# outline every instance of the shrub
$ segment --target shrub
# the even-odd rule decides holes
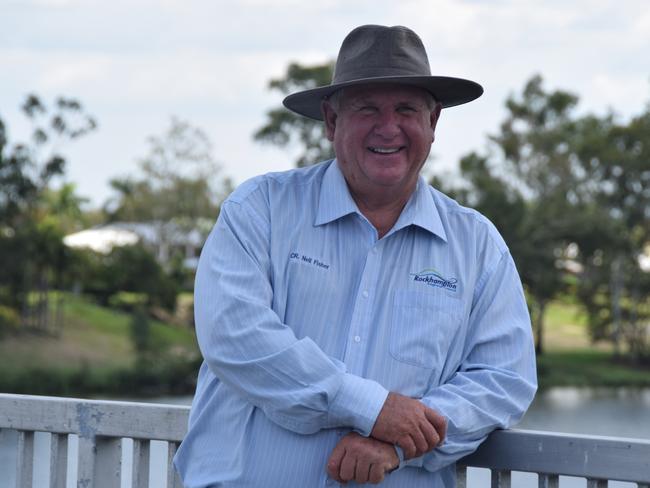
[[[20,327],[20,316],[18,312],[12,308],[0,304],[0,338],[4,337],[8,333],[13,333],[18,331]]]

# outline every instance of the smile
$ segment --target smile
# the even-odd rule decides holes
[[[403,150],[404,146],[399,146],[401,147],[391,148],[369,147],[367,148],[372,152],[378,154],[393,154],[399,152],[402,148]]]

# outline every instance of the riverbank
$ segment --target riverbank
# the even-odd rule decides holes
[[[577,387],[650,387],[650,367],[633,364],[609,351],[579,349],[577,350],[564,350],[548,351],[537,358],[539,384],[542,389],[554,387],[572,386]]]
[[[136,351],[130,329],[133,318],[130,314],[98,306],[82,297],[69,295],[65,300],[62,312],[64,326],[54,333],[21,333],[0,340],[0,392],[61,396],[86,397],[108,396],[141,398],[170,395],[191,395],[194,391],[196,377],[200,363],[200,357],[193,329],[151,320],[149,329],[151,350],[144,355]],[[611,347],[601,344],[596,347],[590,344],[583,318],[576,307],[566,302],[559,301],[550,305],[547,320],[546,351],[537,358],[540,389],[565,386],[586,387],[650,387],[650,368],[627,363],[613,354]]]
[[[23,331],[0,339],[0,392],[64,396],[126,395],[148,396],[189,394],[193,389],[200,358],[193,329],[149,319],[147,329],[147,351],[138,351],[133,336],[132,328],[134,317],[128,313],[99,306],[81,296],[66,295],[61,312],[63,325],[59,330],[39,331]]]

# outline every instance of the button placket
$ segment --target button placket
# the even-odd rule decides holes
[[[346,350],[345,362],[348,367],[348,371],[354,374],[358,374],[363,371],[366,357],[366,349],[368,345],[367,337],[372,315],[373,292],[379,272],[380,253],[375,246],[368,251],[366,262],[359,286],[359,291],[356,299],[349,331],[348,344]]]

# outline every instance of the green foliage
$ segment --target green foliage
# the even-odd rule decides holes
[[[161,306],[169,310],[173,310],[176,302],[176,296],[179,290],[178,285],[167,273],[156,260],[149,250],[139,244],[129,246],[115,247],[109,254],[104,255],[88,251],[77,252],[80,257],[85,263],[79,271],[78,281],[84,292],[93,295],[102,305],[108,305],[112,297],[121,292],[141,293],[146,295],[148,306]]]
[[[130,328],[131,338],[137,355],[138,365],[140,365],[148,360],[149,353],[152,351],[151,334],[151,329],[149,319],[144,309],[142,308],[137,308],[133,314],[130,324]]]
[[[104,208],[109,221],[144,222],[164,222],[175,221],[178,225],[190,228],[197,219],[205,218],[213,221],[218,212],[219,204],[232,189],[232,184],[229,179],[221,177],[219,167],[212,155],[213,149],[209,138],[202,130],[176,118],[172,118],[170,128],[161,136],[153,136],[149,138],[150,151],[147,156],[139,161],[139,167],[143,174],[142,180],[131,177],[113,179],[110,184],[117,195],[105,204]]]
[[[20,326],[20,317],[17,311],[14,309],[6,306],[0,305],[0,338],[2,338],[5,334],[10,333],[14,333],[18,331]]]
[[[18,334],[10,336],[0,343],[0,392],[72,396],[87,395],[120,395],[139,396],[173,394],[190,394],[194,388],[194,383],[200,360],[193,331],[188,328],[173,326],[149,318],[149,332],[150,352],[147,361],[139,361],[130,336],[133,315],[98,306],[80,296],[63,294],[63,319],[66,325],[60,336],[37,334]]]
[[[498,134],[491,137],[492,144],[489,155],[470,154],[461,160],[461,170],[469,186],[454,192],[458,198],[486,214],[502,232],[511,249],[527,291],[536,330],[538,352],[542,351],[544,311],[549,301],[570,286],[587,312],[592,338],[626,342],[629,352],[638,359],[650,360],[650,336],[646,325],[650,316],[650,274],[641,270],[637,261],[650,241],[650,104],[645,113],[626,124],[617,123],[612,116],[575,116],[578,96],[560,90],[545,91],[541,76],[534,76],[525,86],[519,97],[511,97],[506,101],[507,114]],[[566,279],[568,265],[577,276],[573,283]]]
[[[641,368],[636,364],[631,364],[620,359],[607,352],[591,350],[578,350],[576,351],[549,351],[545,355],[538,357],[537,369],[540,388],[545,388],[557,386],[614,387],[628,386],[633,387],[650,387],[650,370],[646,368]]]
[[[301,167],[310,165],[333,157],[333,150],[325,135],[323,123],[293,113],[282,107],[278,107],[267,112],[267,123],[254,133],[255,140],[283,147],[299,144],[302,151],[296,161],[296,166]],[[311,66],[306,66],[295,63],[290,64],[283,78],[276,79],[269,81],[269,89],[277,90],[286,95],[296,91],[308,89],[329,84],[332,78],[334,67],[334,62]]]
[[[110,308],[133,313],[146,305],[148,301],[148,297],[145,293],[141,293],[120,291],[110,296],[108,300],[108,304]]]
[[[163,395],[188,395],[194,393],[196,376],[200,363],[196,360],[182,360],[171,358],[160,359],[160,361],[143,366],[129,368],[125,367],[105,369],[94,368],[89,365],[71,368],[28,368],[24,370],[12,370],[0,377],[0,392],[23,394],[72,397],[90,395],[107,395],[141,397],[146,398]]]
[[[41,311],[47,310],[47,291],[51,286],[60,287],[66,278],[72,255],[63,245],[62,238],[66,231],[75,226],[81,217],[80,205],[83,201],[74,195],[74,185],[63,185],[59,191],[51,190],[51,183],[65,173],[65,158],[57,151],[63,142],[77,139],[96,127],[95,121],[84,112],[79,101],[59,97],[50,108],[34,95],[29,95],[22,106],[23,112],[32,125],[32,137],[28,142],[9,145],[5,126],[0,120],[0,270],[0,285],[5,291],[0,298],[5,305],[21,311],[21,321],[27,324],[35,317],[34,324],[47,328],[49,317]],[[33,291],[38,291],[42,300],[35,302],[27,300]]]

